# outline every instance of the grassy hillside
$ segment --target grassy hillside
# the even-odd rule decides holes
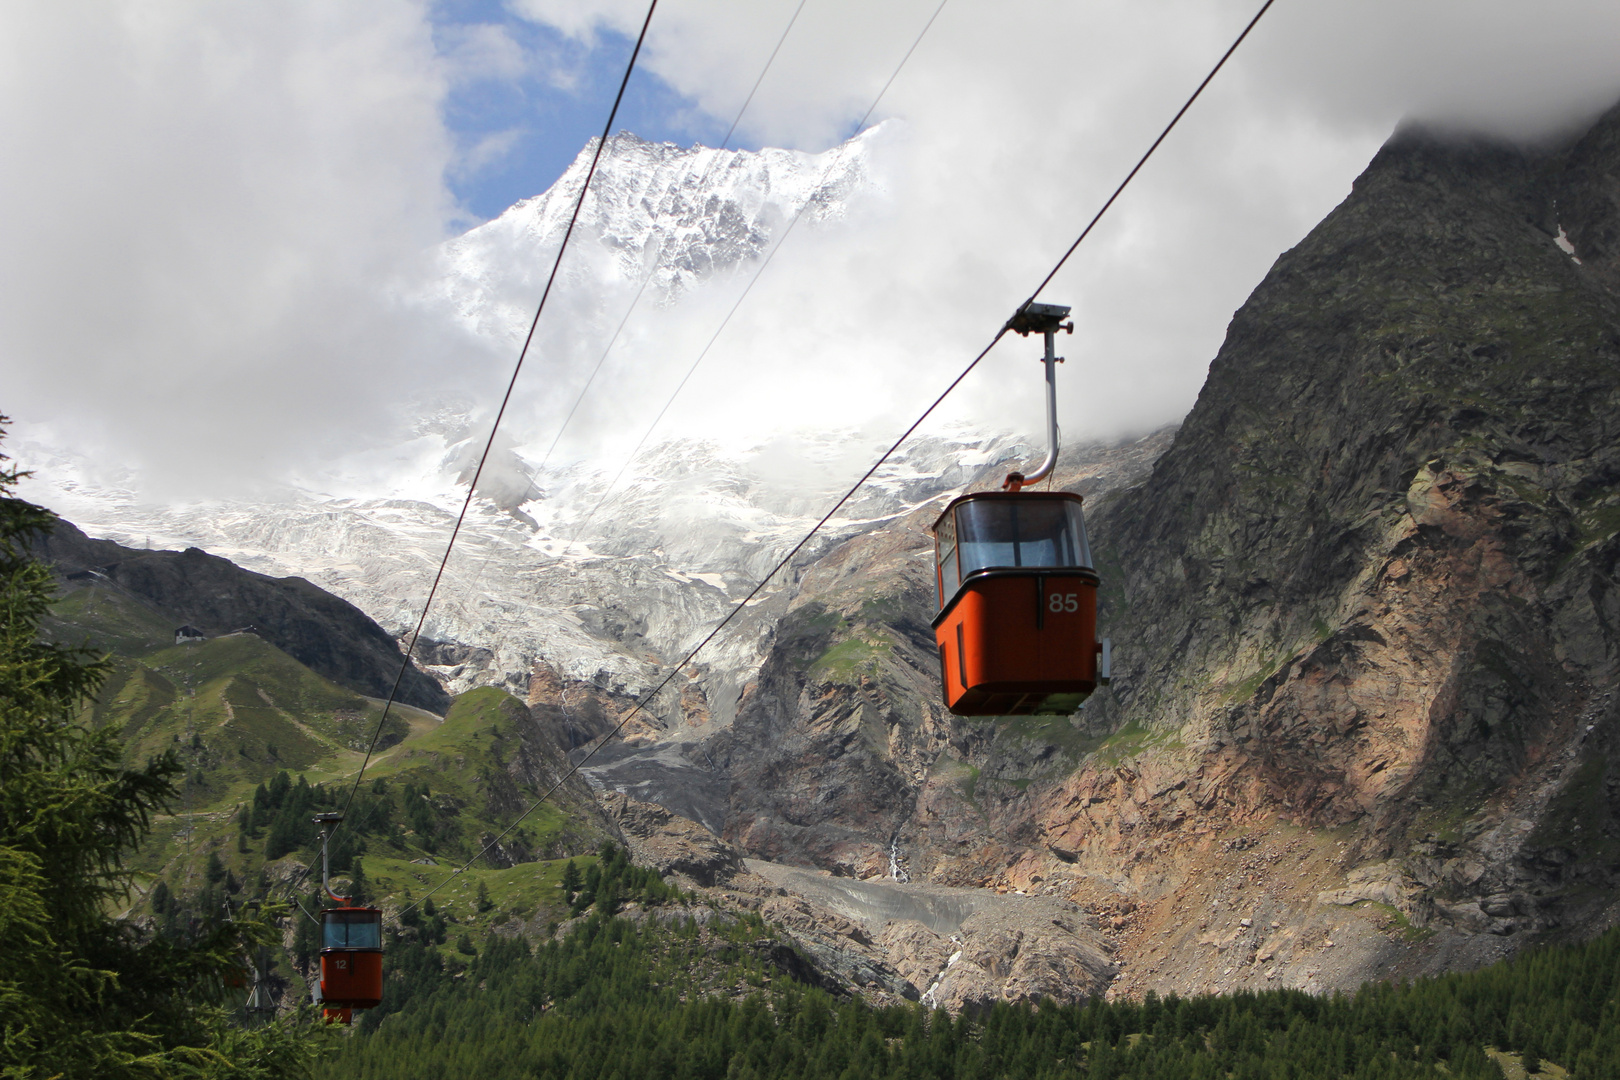
[[[117,729],[131,764],[172,749],[185,767],[180,799],[131,860],[138,891],[126,914],[187,935],[231,907],[258,897],[299,898],[306,907],[319,906],[317,834],[310,815],[344,806],[365,751],[383,716],[382,704],[325,679],[253,633],[239,633],[176,646],[171,621],[114,588],[91,584],[70,590],[55,603],[48,629],[53,639],[88,643],[109,653],[110,675],[81,718],[86,724]],[[526,705],[498,689],[484,688],[462,695],[442,718],[398,703],[390,711],[345,823],[333,842],[332,867],[342,885],[395,912],[438,885],[430,917],[405,938],[452,956],[461,937],[519,925],[541,928],[571,916],[562,880],[569,857],[577,855],[576,872],[587,873],[606,834],[588,798],[571,790],[533,811],[496,851],[463,874],[454,874],[559,776],[563,762],[533,728]],[[303,993],[292,964],[280,965],[292,991]],[[309,938],[307,924],[294,937]]]

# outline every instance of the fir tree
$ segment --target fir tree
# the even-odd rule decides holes
[[[153,815],[169,809],[181,769],[171,750],[135,770],[123,766],[116,730],[87,728],[76,721],[79,708],[94,693],[109,667],[87,647],[42,641],[39,629],[56,589],[48,569],[33,558],[28,544],[54,525],[49,512],[12,496],[22,473],[0,466],[0,1003],[0,1075],[123,1078],[187,1073],[198,1076],[239,1075],[236,1062],[252,1059],[261,1076],[306,1072],[310,1054],[277,1024],[260,1035],[225,1028],[205,1001],[210,987],[219,988],[243,948],[272,938],[270,926],[247,920],[203,926],[196,940],[185,945],[146,936],[107,914],[126,899],[131,883],[123,861],[149,831]],[[166,885],[152,899],[168,913],[173,907]]]
[[[1526,1034],[1521,1052],[1521,1063],[1527,1075],[1533,1075],[1541,1071],[1541,1058],[1539,1042],[1533,1034]]]
[[[570,859],[565,866],[561,882],[564,895],[565,902],[571,904],[582,883],[581,875],[574,860]]]

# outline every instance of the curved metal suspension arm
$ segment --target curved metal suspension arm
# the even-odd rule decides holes
[[[324,813],[315,815],[313,820],[321,826],[322,885],[324,893],[333,900],[339,903],[348,903],[350,898],[339,895],[331,890],[329,880],[329,843],[331,828],[342,820],[342,814]]]
[[[1045,351],[1044,360],[1047,406],[1048,450],[1045,459],[1037,469],[1024,477],[1020,486],[1032,485],[1046,478],[1055,467],[1060,447],[1060,433],[1057,420],[1057,404],[1055,384],[1055,366],[1058,361],[1055,355],[1054,344],[1055,333],[1049,330],[1045,334]]]
[[[1043,334],[1045,347],[1043,360],[1045,372],[1048,440],[1048,450],[1045,459],[1032,473],[1013,472],[1009,474],[1004,483],[1004,489],[1014,492],[1045,479],[1054,469],[1060,449],[1060,435],[1057,418],[1057,404],[1055,382],[1055,365],[1063,360],[1055,355],[1055,335],[1059,329],[1073,333],[1073,322],[1062,323],[1060,318],[1068,313],[1069,308],[1053,305],[1026,305],[1026,309],[1032,307],[1039,307],[1048,310],[1032,313],[1022,309],[1008,325],[1022,334],[1038,328]]]

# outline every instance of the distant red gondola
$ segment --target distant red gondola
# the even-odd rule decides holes
[[[381,1003],[383,979],[382,914],[380,909],[349,904],[347,899],[332,892],[329,885],[328,848],[330,829],[343,820],[340,813],[315,814],[314,821],[322,827],[323,890],[341,905],[321,910],[322,939],[317,997],[327,1022],[350,1024],[353,1010],[374,1008]]]
[[[381,910],[369,907],[335,907],[321,911],[322,945],[320,952],[320,988],[323,1007],[330,1009],[368,1009],[380,1005],[382,994],[382,963]]]

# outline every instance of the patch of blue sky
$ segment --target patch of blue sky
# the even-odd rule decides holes
[[[501,0],[449,0],[435,5],[433,26],[436,49],[447,65],[450,81],[443,108],[444,123],[456,141],[456,158],[446,181],[472,224],[495,217],[517,201],[545,192],[563,173],[585,145],[602,131],[633,46],[633,38],[605,28],[582,40],[510,13]],[[637,66],[614,127],[650,140],[718,145],[729,123],[704,112],[648,69]]]

